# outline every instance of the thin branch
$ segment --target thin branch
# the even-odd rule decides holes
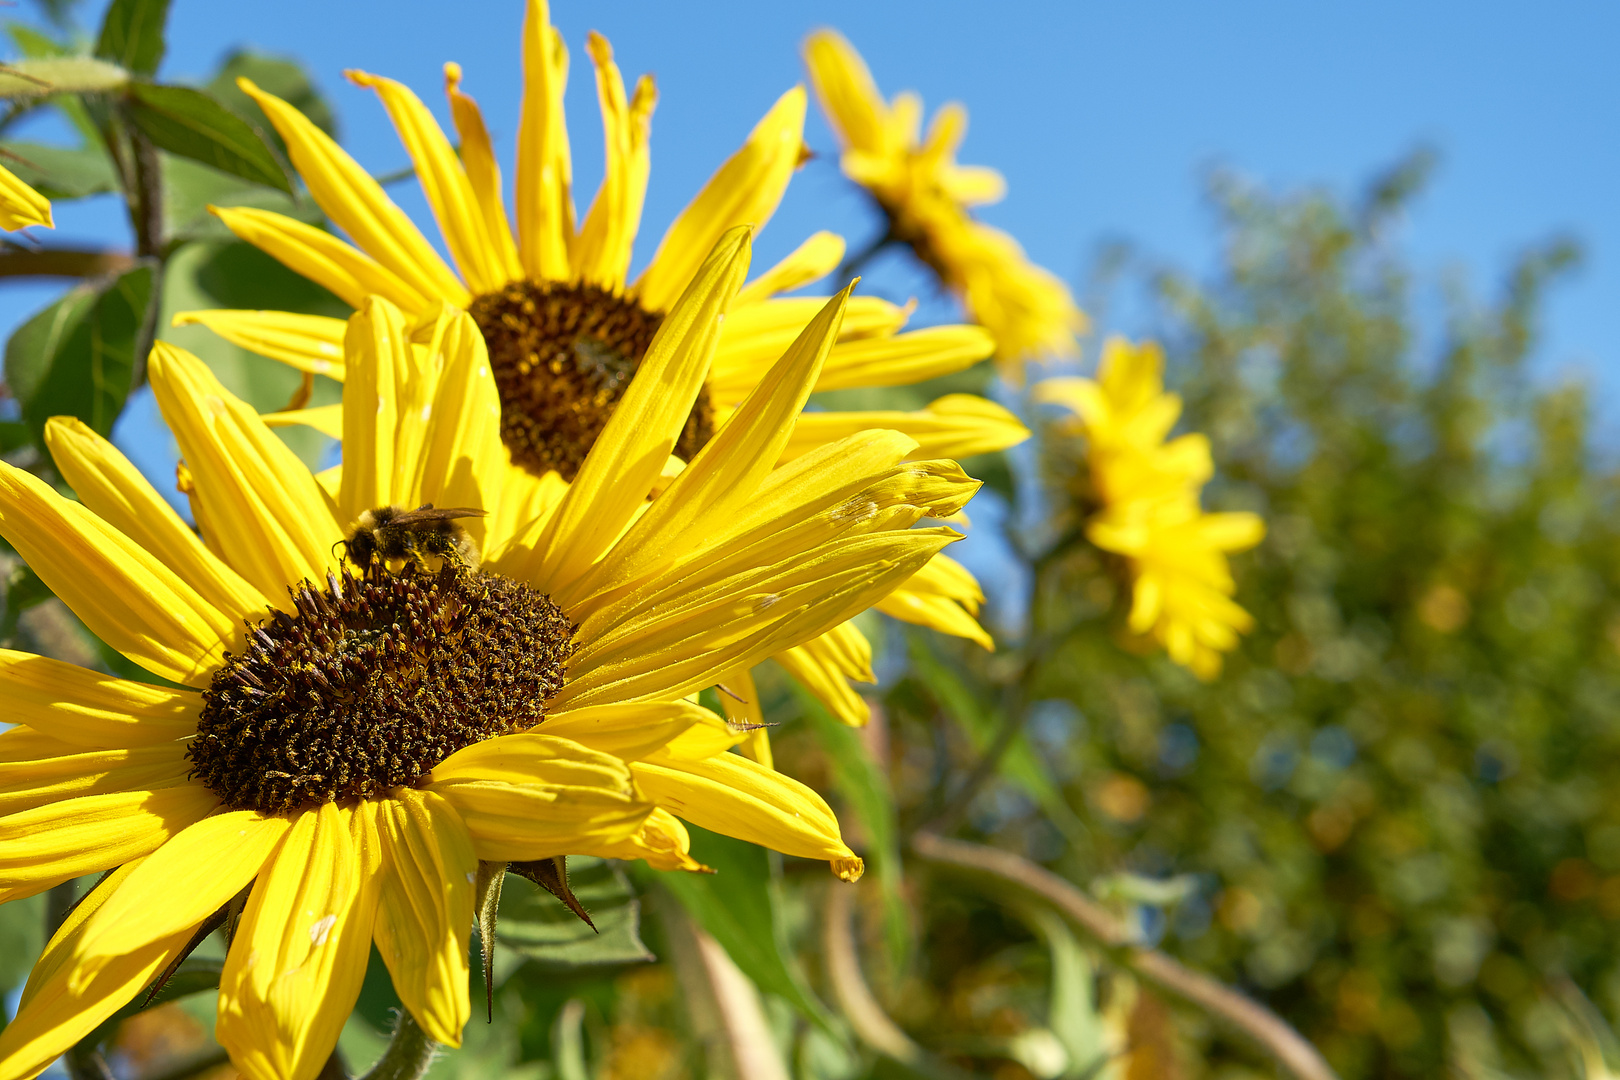
[[[947,839],[930,833],[920,833],[912,838],[912,851],[926,861],[994,877],[1045,901],[1111,953],[1114,961],[1168,993],[1197,1006],[1248,1035],[1271,1054],[1298,1080],[1337,1080],[1336,1074],[1310,1042],[1267,1007],[1207,975],[1191,969],[1164,953],[1135,943],[1127,924],[1068,881],[1016,854],[972,843]]]
[[[109,274],[121,273],[136,266],[136,259],[128,252],[100,250],[51,248],[36,250],[16,249],[0,250],[0,277],[54,277],[91,278]]]

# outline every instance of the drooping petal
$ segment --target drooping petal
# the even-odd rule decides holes
[[[529,0],[523,32],[524,89],[519,120],[515,197],[518,245],[526,274],[535,281],[566,280],[570,274],[569,246],[574,234],[571,161],[563,102],[568,66],[568,53],[559,33],[550,24],[547,0]]]
[[[209,547],[278,606],[286,603],[287,587],[302,580],[319,581],[336,561],[331,548],[342,537],[331,500],[291,449],[262,423],[256,411],[226,390],[207,366],[190,354],[159,341],[153,348],[150,361],[154,393],[196,484],[192,504]]]
[[[0,1080],[26,1080],[39,1074],[61,1055],[114,1014],[182,953],[194,931],[189,927],[166,938],[126,950],[100,970],[96,978],[78,993],[68,989],[78,942],[88,921],[140,864],[137,858],[114,871],[75,907],[49,943],[26,983],[15,1018],[0,1032]]]
[[[612,49],[604,37],[592,31],[586,48],[596,69],[599,100],[603,119],[606,157],[604,178],[570,254],[575,277],[616,292],[623,289],[630,262],[632,247],[639,226],[650,169],[649,148],[651,114],[656,103],[656,89],[650,76],[643,76],[632,99],[626,100],[622,76],[612,58]]]
[[[593,854],[598,846],[616,843],[635,833],[653,807],[640,797],[622,760],[566,739],[537,734],[517,734],[479,742],[453,754],[431,772],[429,789],[445,797],[470,830],[479,859],[495,861],[526,861],[570,853]]]
[[[246,581],[205,546],[124,455],[108,441],[75,417],[52,417],[45,427],[46,444],[64,477],[84,505],[106,522],[154,555],[190,585],[209,604],[238,621],[263,616],[269,603],[265,595]]]
[[[502,194],[501,172],[483,116],[475,100],[460,89],[462,71],[459,64],[445,63],[444,70],[447,96],[460,140],[461,157],[471,189],[484,221],[485,235],[491,245],[491,263],[501,277],[495,286],[523,278],[523,268],[510,227]]]
[[[861,875],[861,860],[843,843],[837,819],[823,799],[812,790],[792,778],[729,752],[701,761],[678,761],[661,756],[629,766],[637,781],[652,799],[675,815],[707,829],[772,848],[790,856],[830,860],[839,876],[852,881]]]
[[[34,808],[0,818],[0,903],[29,896],[75,877],[107,869],[152,852],[182,830],[207,816],[219,805],[219,799],[200,785],[188,783],[156,790],[91,795]]]
[[[871,648],[864,635],[851,622],[844,622],[828,632],[801,645],[775,655],[774,659],[797,681],[821,701],[836,718],[851,726],[863,726],[870,721],[870,708],[866,701],[850,684],[850,680],[876,682],[871,667]]]
[[[351,69],[344,74],[355,84],[376,91],[413,163],[425,197],[454,260],[473,293],[480,294],[492,291],[508,281],[498,250],[488,234],[483,213],[463,165],[432,114],[410,89],[394,80]]]
[[[690,872],[701,872],[709,869],[690,856],[690,836],[684,825],[668,811],[658,806],[650,813],[640,829],[626,840],[599,848],[597,854],[602,857],[630,860],[641,859],[657,870],[682,870]]]
[[[241,635],[243,629],[233,613],[221,612],[160,561],[79,504],[63,498],[36,477],[0,463],[0,532],[48,587],[103,641],[150,671],[177,682],[201,686],[223,662],[224,653]]]
[[[10,650],[0,650],[0,696],[6,703],[5,720],[30,727],[55,739],[93,751],[157,745],[193,735],[201,702],[197,694],[119,678],[46,657]]]
[[[670,456],[704,380],[724,312],[746,272],[750,247],[748,229],[738,229],[726,236],[661,325],[631,383],[533,549],[508,557],[501,571],[556,594],[579,579],[645,505],[645,497]]]
[[[401,787],[392,797],[377,803],[376,820],[384,851],[374,937],[403,1004],[432,1039],[457,1047],[469,1016],[467,935],[473,918],[473,887],[478,863],[467,827],[441,796]]]
[[[131,947],[167,938],[200,924],[255,879],[289,828],[284,816],[266,816],[253,811],[234,811],[209,817],[181,831],[143,860],[86,927],[76,951],[78,962],[69,984],[76,990],[84,990],[105,966]]]
[[[707,253],[729,229],[743,224],[760,230],[778,207],[793,173],[802,160],[806,96],[802,87],[796,87],[783,94],[755,127],[742,147],[714,174],[702,190],[671,224],[652,260],[635,287],[640,302],[651,310],[665,310],[681,293]]]
[[[253,888],[221,974],[216,1035],[238,1069],[250,1080],[313,1080],[325,1064],[357,999],[370,950],[375,903],[374,854],[366,851],[364,831],[353,820],[370,808],[345,809],[329,803],[298,815]]]
[[[374,258],[328,232],[272,211],[241,207],[228,208],[212,207],[208,208],[238,237],[267,253],[297,273],[326,288],[350,305],[358,308],[369,294],[382,296],[410,311],[425,309],[431,302],[430,297]]]
[[[350,235],[361,249],[427,299],[465,306],[471,298],[466,289],[404,212],[391,202],[379,184],[327,135],[290,104],[260,89],[247,78],[238,78],[238,86],[257,102],[287,145],[289,156],[315,201],[337,225]]]
[[[322,316],[273,311],[233,310],[219,309],[177,312],[173,317],[172,326],[203,325],[232,344],[312,374],[324,375],[340,382],[345,378],[342,343],[347,324],[345,320]]]

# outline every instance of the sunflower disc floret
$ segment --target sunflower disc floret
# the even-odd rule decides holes
[[[502,436],[516,463],[539,475],[552,469],[571,482],[628,386],[664,317],[641,306],[634,299],[587,283],[518,281],[476,299],[468,310],[484,336],[502,406]],[[675,453],[689,461],[713,434],[714,416],[707,392],[701,392],[675,447]]]
[[[376,561],[359,574],[329,575],[324,589],[305,582],[289,588],[294,612],[278,611],[250,631],[245,651],[230,655],[207,689],[196,736],[188,749],[194,775],[232,808],[277,813],[333,801],[375,797],[392,788],[414,783],[457,749],[539,723],[547,702],[563,685],[563,667],[573,650],[574,625],[546,595],[512,580],[447,563],[433,573],[413,562],[394,573]]]

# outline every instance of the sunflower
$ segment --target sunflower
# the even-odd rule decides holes
[[[12,231],[35,225],[54,228],[51,205],[48,199],[4,167],[0,165],[0,229]]]
[[[785,93],[668,230],[645,272],[632,284],[627,275],[648,177],[648,127],[656,94],[648,77],[627,94],[607,41],[593,34],[589,43],[606,131],[607,173],[582,226],[575,228],[562,100],[568,55],[542,1],[530,0],[524,35],[525,94],[517,147],[516,230],[509,227],[496,160],[479,108],[460,88],[460,67],[446,65],[447,93],[462,147],[460,159],[424,104],[403,84],[355,71],[349,78],[376,91],[406,146],[460,275],[453,271],[382,190],[338,145],[289,104],[243,81],[282,137],[313,198],[359,247],[280,214],[247,208],[213,210],[238,235],[357,307],[376,294],[407,313],[417,331],[446,304],[470,312],[487,344],[501,403],[501,434],[512,460],[504,489],[512,506],[542,506],[575,477],[674,301],[717,238],[729,227],[768,220],[802,158],[803,88]],[[673,470],[707,444],[780,353],[825,303],[822,298],[772,298],[830,273],[844,254],[843,240],[822,232],[739,291],[722,330],[714,361],[674,449]],[[945,326],[898,334],[907,311],[883,300],[854,297],[815,389],[828,390],[908,384],[962,369],[990,355],[994,344],[979,326]],[[874,426],[903,432],[917,440],[919,458],[963,457],[1007,448],[1029,435],[1013,413],[979,396],[952,393],[915,412],[808,412],[781,453],[787,461]],[[230,341],[310,373],[341,379],[342,320],[277,312],[183,312],[175,322],[204,324]],[[878,606],[889,615],[994,647],[976,617],[984,595],[968,571],[943,555]],[[869,709],[849,681],[873,681],[870,645],[853,625],[776,658],[846,723],[865,724]],[[273,413],[271,424],[306,423],[335,435],[341,432],[343,405]],[[726,684],[742,720],[753,688],[744,671]],[[751,741],[766,754],[764,733]]]
[[[664,321],[630,387],[566,493],[536,519],[506,530],[498,397],[483,340],[470,316],[447,307],[428,328],[431,352],[412,348],[406,313],[375,297],[349,322],[344,460],[335,472],[314,475],[194,357],[160,343],[150,360],[154,394],[183,452],[200,540],[112,445],[75,419],[52,419],[47,444],[78,502],[14,467],[0,465],[0,533],[95,634],[160,680],[137,683],[20,652],[0,652],[11,729],[0,735],[0,901],[29,896],[81,875],[110,870],[50,941],[0,1039],[0,1079],[31,1077],[169,967],[229,912],[236,928],[220,981],[218,1040],[252,1080],[309,1080],[323,1067],[355,1000],[374,940],[405,1006],[430,1038],[455,1045],[468,1015],[467,939],[479,866],[578,853],[645,860],[659,869],[695,869],[681,819],[831,865],[847,881],[862,872],[827,805],[811,789],[728,750],[741,736],[687,697],[734,669],[819,636],[893,587],[957,536],[946,528],[909,529],[921,517],[954,514],[978,486],[950,462],[905,461],[916,444],[898,431],[865,431],[776,467],[780,451],[838,332],[848,292],[832,299],[655,503],[644,502],[702,386],[724,309],[746,269],[746,229],[725,237]]]
[[[1011,236],[972,218],[970,208],[999,201],[1006,191],[1002,176],[992,168],[958,165],[954,156],[967,127],[966,109],[952,102],[937,111],[924,141],[921,134],[922,102],[916,94],[905,91],[886,103],[863,59],[845,38],[830,29],[812,33],[804,44],[805,64],[829,122],[844,148],[840,163],[845,175],[870,193],[889,223],[885,240],[905,243],[960,298],[972,318],[990,330],[1004,371],[1016,378],[1024,360],[1045,355],[1070,355],[1078,351],[1075,336],[1088,325],[1063,281],[1030,261]]]
[[[1172,659],[1207,680],[1220,673],[1222,653],[1236,648],[1239,634],[1252,629],[1253,618],[1230,598],[1236,589],[1226,555],[1253,547],[1264,537],[1264,522],[1249,512],[1205,513],[1200,507],[1200,488],[1214,474],[1209,439],[1194,432],[1164,441],[1181,414],[1180,398],[1163,390],[1163,352],[1151,341],[1135,347],[1117,337],[1106,342],[1097,380],[1075,377],[1052,378],[1035,385],[1035,399],[1065,406],[1076,414],[1069,428],[1086,439],[1089,517],[1085,535],[1099,548],[1125,557],[1134,590],[1128,626],[1136,634],[1150,634],[1166,647]]]

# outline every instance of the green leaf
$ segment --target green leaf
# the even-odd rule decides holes
[[[1049,952],[1051,969],[1048,1002],[1048,1026],[1067,1052],[1069,1064],[1064,1077],[1077,1078],[1093,1075],[1109,1058],[1108,1041],[1104,1018],[1098,1010],[1095,989],[1095,973],[1090,958],[1063,918],[1046,906],[1030,903],[1014,904],[1025,922],[1029,924],[1045,939]]]
[[[716,873],[638,871],[667,888],[761,991],[780,996],[808,1018],[830,1032],[834,1030],[825,1006],[814,996],[792,960],[779,914],[779,904],[768,853],[761,847],[689,825],[692,857],[712,868]]]
[[[166,234],[169,240],[235,240],[234,235],[208,210],[209,206],[247,206],[274,211],[312,225],[320,225],[324,220],[318,207],[310,200],[299,202],[283,192],[255,184],[248,184],[238,177],[189,159],[166,153],[160,155],[163,180],[162,188]]]
[[[0,144],[0,162],[21,179],[52,200],[68,200],[119,190],[117,174],[111,161],[100,147],[65,148],[34,143],[8,141]]]
[[[131,120],[158,148],[291,194],[291,183],[270,149],[254,129],[204,91],[185,87],[136,84],[131,89],[128,110]]]
[[[101,434],[108,436],[130,390],[136,341],[151,296],[154,272],[151,266],[139,266],[101,287],[89,284],[79,286],[29,320],[13,334],[5,349],[5,371],[8,385],[22,407],[23,417],[42,447],[44,422],[53,415],[75,415]]]
[[[497,931],[499,947],[508,948],[528,958],[549,965],[568,968],[590,965],[637,963],[655,959],[639,937],[639,903],[621,869],[603,860],[577,856],[569,858],[569,883],[579,901],[590,914],[598,930],[590,928],[554,896],[530,882],[512,876],[502,890]]]
[[[893,965],[902,969],[910,946],[909,917],[901,892],[902,880],[898,817],[889,781],[854,729],[833,718],[817,699],[795,681],[789,680],[801,709],[832,764],[834,786],[862,828],[868,842],[862,853],[878,883],[884,899],[887,943]]]
[[[113,0],[104,17],[95,53],[97,57],[114,62],[134,73],[150,76],[156,72],[166,52],[165,29],[171,0]]]
[[[222,104],[251,125],[261,128],[265,120],[264,113],[254,101],[237,86],[237,78],[246,77],[263,89],[289,103],[329,136],[336,138],[336,121],[331,107],[316,88],[310,76],[300,63],[292,59],[272,56],[239,49],[229,54],[205,87]],[[268,137],[280,147],[279,137],[271,131]]]
[[[56,94],[102,93],[122,88],[130,82],[130,73],[117,65],[90,57],[71,56],[19,60],[5,65],[0,72],[0,98],[12,99],[45,97]]]

